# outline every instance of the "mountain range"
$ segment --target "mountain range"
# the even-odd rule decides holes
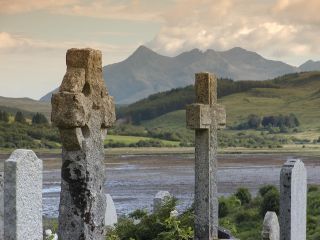
[[[304,71],[320,70],[320,61],[316,62],[311,60],[303,64],[299,67],[295,67],[280,61],[269,60],[256,53],[238,47],[225,51],[215,51],[210,49],[203,52],[198,49],[194,49],[174,57],[169,57],[161,55],[144,46],[140,46],[133,54],[123,61],[118,63],[108,65],[103,67],[104,78],[110,93],[114,97],[117,104],[126,104],[134,102],[154,93],[188,85],[194,83],[194,73],[203,71],[215,73],[218,77],[229,78],[236,80],[260,80],[271,79],[285,74]],[[50,101],[52,92],[39,99],[43,101]]]

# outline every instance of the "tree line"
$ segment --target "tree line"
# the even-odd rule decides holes
[[[32,116],[32,124],[48,124],[49,122],[45,115],[37,112],[37,113]],[[28,122],[27,121],[25,116],[22,111],[17,111],[15,115],[14,116],[14,122],[21,123],[23,124]],[[0,110],[0,121],[8,123],[10,121],[11,113],[9,113],[6,111],[4,111]]]
[[[288,114],[290,115],[283,115],[281,114],[277,115],[263,116],[263,117],[253,114],[249,115],[245,121],[239,124],[239,125],[235,128],[239,130],[248,129],[258,129],[262,127],[265,128],[279,128],[280,130],[284,130],[288,128],[290,129],[293,128],[300,126],[300,123],[297,117],[292,113]]]

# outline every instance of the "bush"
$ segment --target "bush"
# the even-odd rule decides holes
[[[7,122],[9,122],[9,114],[5,111],[0,111],[0,121]]]
[[[251,194],[248,189],[244,188],[239,188],[235,194],[236,197],[241,201],[241,205],[249,204],[251,200]]]
[[[107,240],[128,240],[132,239],[147,240],[155,239],[153,240],[171,240],[175,239],[180,240],[189,240],[193,239],[193,233],[192,226],[183,224],[184,221],[180,221],[180,216],[176,217],[171,217],[170,212],[174,210],[176,206],[177,200],[173,198],[167,200],[164,205],[159,208],[157,212],[148,215],[145,211],[139,210],[132,213],[127,217],[120,218],[117,224],[115,229],[110,229],[107,234]],[[190,212],[186,212],[190,215],[193,214]]]
[[[262,217],[264,217],[267,211],[272,211],[278,214],[279,214],[279,191],[276,189],[271,189],[265,193],[262,199],[262,202],[260,208],[260,213]]]
[[[275,186],[271,185],[268,185],[264,186],[259,189],[259,195],[260,193],[261,197],[264,197],[266,193],[269,193],[267,192],[274,190],[272,191],[277,191],[277,188]]]
[[[32,124],[47,124],[49,123],[47,118],[42,114],[40,113],[36,113],[32,118]]]
[[[313,192],[315,192],[319,190],[317,186],[313,185],[311,185],[310,187],[309,185],[308,192],[308,193]]]
[[[18,111],[15,116],[15,122],[22,123],[26,123],[26,120],[22,112]]]
[[[227,201],[223,199],[219,199],[219,217],[222,218],[228,215],[229,213],[229,209]]]
[[[235,215],[235,219],[236,223],[241,224],[247,222],[253,221],[257,219],[257,215],[254,211],[250,210],[245,210],[243,209],[240,211]]]
[[[170,217],[170,212],[175,208],[176,200],[172,201],[155,213],[149,214],[144,210],[138,210],[134,212],[127,217],[123,217],[119,219],[118,223],[114,229],[109,229],[107,235],[107,240],[177,240],[191,240],[193,236],[194,216],[194,207],[188,209],[180,215],[176,217]],[[241,206],[240,201],[234,194],[229,197],[221,197],[219,200],[220,204],[219,208],[227,206],[228,212],[225,217],[220,214],[219,225],[231,231],[234,236],[238,239],[255,240],[260,239],[263,220],[266,210],[278,212],[278,203],[279,193],[276,187],[268,185],[260,189],[257,197],[253,198],[250,204],[245,206]],[[312,191],[308,193],[307,218],[307,240],[319,240],[320,232],[320,191],[312,187]],[[261,210],[262,205],[265,205],[265,211]]]

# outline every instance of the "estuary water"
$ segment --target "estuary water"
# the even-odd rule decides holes
[[[109,156],[105,158],[106,168],[106,180],[104,186],[105,192],[111,194],[115,203],[118,215],[127,214],[139,208],[151,209],[154,195],[161,190],[166,190],[173,194],[179,201],[179,205],[178,209],[183,209],[191,206],[194,195],[194,156],[191,154],[171,154],[167,155],[129,155]],[[293,156],[289,154],[226,154],[218,156],[219,161],[218,176],[218,191],[220,196],[233,194],[238,187],[246,187],[255,195],[260,187],[267,184],[279,185],[279,180],[281,167],[284,162],[289,159],[296,158],[303,160],[306,165],[308,174],[308,184],[316,184],[320,185],[320,157]],[[47,217],[58,217],[58,211],[60,188],[60,170],[61,160],[56,156],[45,156],[40,156],[44,161],[45,168],[43,174],[43,214]]]

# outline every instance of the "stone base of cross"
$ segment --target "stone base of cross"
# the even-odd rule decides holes
[[[218,239],[218,203],[217,180],[217,147],[218,143],[217,138],[217,130],[225,127],[226,123],[226,113],[224,107],[218,104],[217,103],[217,80],[215,76],[208,73],[197,73],[195,83],[196,99],[196,103],[187,106],[186,111],[186,119],[188,128],[195,130],[195,233],[194,240],[209,240]]]

